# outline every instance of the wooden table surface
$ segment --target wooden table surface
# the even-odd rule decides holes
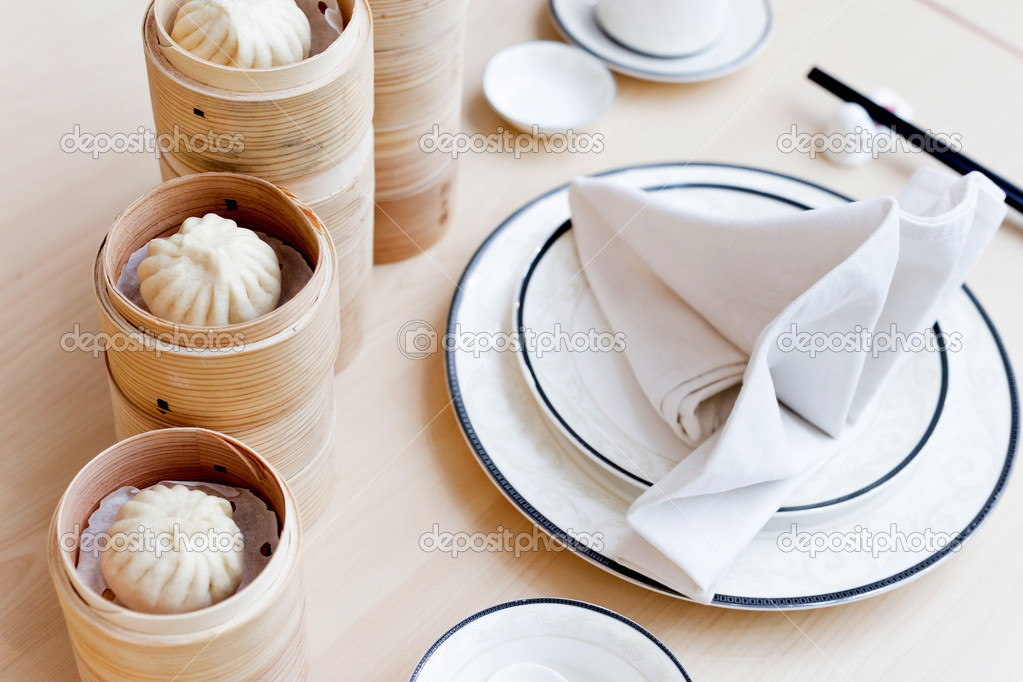
[[[1023,608],[1023,485],[1011,484],[994,514],[961,555],[901,590],[854,604],[816,611],[755,613],[729,611],[676,601],[625,583],[566,552],[468,553],[456,557],[420,551],[418,538],[436,525],[449,532],[530,531],[530,525],[491,483],[464,442],[447,394],[440,354],[416,362],[400,355],[395,338],[404,322],[421,319],[441,330],[456,281],[476,246],[504,217],[535,196],[578,175],[643,162],[692,159],[748,164],[804,176],[858,198],[898,192],[915,167],[935,163],[921,154],[899,153],[854,171],[778,150],[777,138],[793,126],[815,133],[837,102],[803,77],[815,63],[862,90],[887,84],[910,101],[922,126],[961,134],[966,151],[1006,176],[1023,182],[1023,129],[1019,124],[1023,70],[1023,5],[992,0],[774,0],[775,30],[767,49],[752,66],[704,85],[659,85],[618,76],[620,95],[611,113],[593,129],[606,137],[600,154],[477,154],[463,157],[455,223],[449,235],[426,255],[376,269],[371,324],[361,356],[335,380],[338,411],[337,493],[324,519],[305,534],[304,560],[313,679],[403,680],[435,638],[464,617],[499,602],[534,596],[558,596],[595,602],[638,621],[669,645],[696,680],[1005,679],[1022,664],[1016,623]],[[74,3],[6,2],[0,32],[4,93],[0,103],[2,223],[0,326],[0,505],[0,678],[65,680],[74,676],[73,656],[44,563],[44,532],[60,494],[81,466],[115,440],[102,358],[61,349],[60,338],[75,329],[99,331],[90,278],[95,251],[116,213],[159,180],[152,155],[64,153],[59,140],[69,132],[127,133],[152,126],[140,37],[143,1],[106,0]],[[542,0],[473,1],[467,42],[465,131],[493,132],[501,123],[483,101],[478,81],[486,59],[503,46],[531,39],[556,39]],[[1006,224],[968,280],[996,322],[1017,366],[1023,358],[1023,233]]]

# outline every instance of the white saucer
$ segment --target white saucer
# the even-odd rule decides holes
[[[555,348],[523,343],[519,348],[522,367],[540,405],[563,434],[600,466],[643,489],[662,478],[693,450],[674,434],[652,406],[633,376],[624,353],[593,348],[579,350],[560,342]],[[947,390],[948,352],[935,350],[909,354],[868,410],[843,436],[844,446],[787,501],[778,514],[830,513],[843,506],[862,502],[909,471],[909,467],[926,444],[941,415]],[[614,336],[587,283],[578,259],[570,222],[557,228],[529,265],[517,296],[515,327],[552,339],[561,333],[569,338],[585,337],[592,332]],[[724,216],[776,215],[844,203],[844,199],[825,191],[807,187],[782,195],[733,186],[703,184],[658,188],[660,196]]]
[[[528,599],[498,605],[469,617],[444,634],[429,650],[413,672],[409,682],[486,682],[502,671],[518,667],[521,672],[529,663],[552,671],[570,682],[604,680],[619,682],[653,682],[690,681],[690,677],[672,653],[650,633],[634,622],[616,613],[595,605],[566,599]]]
[[[609,111],[615,100],[617,91],[614,77],[601,61],[576,47],[553,41],[531,41],[510,46],[492,56],[483,71],[482,84],[485,97],[496,112],[516,128],[529,132],[536,126],[542,133],[582,129],[592,124]]]
[[[772,518],[721,579],[713,604],[746,609],[810,608],[850,602],[897,588],[921,576],[962,548],[995,506],[1007,482],[1016,451],[1019,422],[1017,394],[1010,364],[994,326],[966,288],[954,294],[941,317],[942,331],[962,334],[961,350],[949,354],[948,390],[942,414],[924,449],[913,462],[913,470],[863,504],[795,521],[798,537],[860,541],[864,533],[895,539],[889,548],[846,546],[812,555],[789,544],[792,519]],[[516,352],[483,352],[458,347],[446,350],[446,372],[456,414],[473,452],[494,482],[514,506],[540,528],[598,567],[644,587],[674,596],[682,596],[615,560],[627,527],[625,514],[639,490],[592,462],[548,420],[525,382]],[[524,271],[555,230],[570,217],[566,187],[561,187],[523,207],[493,232],[469,263],[456,292],[448,322],[449,335],[512,334],[512,303]],[[770,172],[733,166],[691,163],[636,167],[604,174],[634,188],[692,184],[726,185],[794,198],[833,194],[808,182]]]
[[[721,37],[707,49],[688,57],[668,58],[645,55],[630,49],[613,40],[598,26],[594,10],[597,0],[549,0],[549,8],[556,28],[563,37],[600,59],[613,70],[639,79],[667,82],[699,82],[724,76],[744,66],[754,59],[764,47],[771,28],[772,18],[768,0],[731,0],[730,17]]]

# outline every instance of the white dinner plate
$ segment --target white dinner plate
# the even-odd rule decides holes
[[[796,519],[778,518],[768,523],[722,577],[714,604],[751,609],[806,608],[842,603],[881,593],[912,581],[959,551],[994,507],[1008,479],[1016,449],[1019,416],[1015,383],[1009,362],[994,326],[966,288],[955,295],[941,315],[942,331],[960,335],[961,350],[948,353],[947,393],[941,416],[911,471],[864,504],[844,508],[837,513]],[[666,594],[681,596],[645,575],[620,565],[614,558],[627,527],[625,513],[639,491],[591,461],[549,421],[528,387],[513,345],[487,352],[453,343],[445,351],[449,388],[463,432],[479,461],[508,499],[538,526],[596,565],[625,579]],[[470,261],[455,294],[448,323],[448,335],[472,338],[512,335],[512,302],[525,270],[558,227],[570,218],[566,186],[528,203],[494,231]],[[734,166],[693,163],[634,167],[604,175],[636,188],[700,184],[736,187],[786,197],[807,206],[845,199],[819,186],[772,172]]]
[[[563,38],[589,52],[606,64],[613,70],[640,79],[665,82],[699,82],[721,77],[737,70],[752,61],[764,47],[771,29],[772,17],[768,0],[730,0],[729,17],[722,35],[707,49],[686,57],[657,57],[637,52],[618,43],[600,28],[595,16],[596,0],[549,0],[549,9],[555,26]]]
[[[562,678],[568,682],[611,680],[618,682],[689,682],[690,678],[676,658],[656,637],[634,622],[616,613],[595,605],[567,599],[538,598],[505,603],[473,615],[452,628],[431,647],[413,672],[409,682],[486,682],[498,679],[537,680]]]
[[[538,401],[554,424],[588,456],[612,473],[643,489],[664,476],[694,449],[682,442],[653,408],[633,376],[624,353],[596,346],[580,349],[562,341],[600,335],[609,340],[615,335],[601,312],[579,263],[570,221],[557,228],[528,266],[516,299],[514,326],[549,341],[545,344],[522,344],[519,348],[522,367]],[[941,346],[908,355],[865,414],[843,436],[843,448],[805,482],[778,512],[782,514],[830,513],[843,505],[857,504],[894,483],[924,449],[942,413],[947,389],[949,351]],[[718,215],[734,217],[778,215],[842,203],[846,200],[827,192],[801,193],[806,205],[785,194],[773,194],[744,187],[699,183],[658,188],[663,197]],[[935,325],[935,339],[941,339],[941,325]]]

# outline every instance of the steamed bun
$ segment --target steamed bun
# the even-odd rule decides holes
[[[148,256],[139,264],[138,273],[141,295],[151,313],[169,322],[193,326],[212,327],[245,322],[272,311],[279,302],[282,284],[281,270],[274,250],[253,232],[215,214],[208,214],[201,219],[196,217],[187,218],[178,232],[170,237],[152,239],[148,245]]]
[[[235,593],[243,577],[243,541],[229,501],[182,485],[167,487],[161,484],[139,492],[122,505],[108,533],[110,538],[101,558],[101,570],[106,583],[126,606],[137,611],[162,614],[187,612],[214,605]]]
[[[266,68],[292,64],[308,57],[311,45],[311,31],[309,21],[293,0],[188,0],[178,11],[171,34],[172,39],[183,48],[197,57],[213,63],[241,68]]]

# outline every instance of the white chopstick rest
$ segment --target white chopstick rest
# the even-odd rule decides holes
[[[892,148],[890,141],[897,138],[889,128],[875,122],[863,107],[855,103],[842,102],[824,125],[825,134],[828,138],[824,156],[832,162],[840,166],[851,168],[861,167],[880,154]],[[895,92],[887,88],[879,88],[870,93],[870,99],[903,118],[912,117],[912,110],[906,101]],[[884,138],[883,146],[878,143],[878,138]]]

